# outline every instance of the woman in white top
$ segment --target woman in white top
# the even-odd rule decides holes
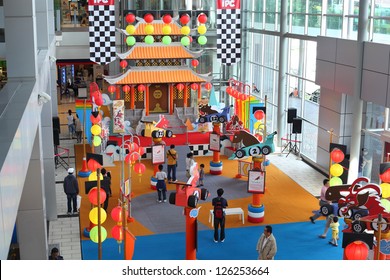
[[[194,162],[193,156],[194,156],[192,152],[191,152],[187,154],[186,163],[186,177],[189,178],[191,177],[190,172],[190,168],[195,161]]]
[[[158,194],[158,202],[161,203],[163,198],[163,201],[166,202],[166,190],[167,192],[165,180],[167,179],[167,175],[166,172],[162,171],[163,169],[163,165],[160,164],[158,167],[159,171],[157,173],[156,171],[156,176],[157,182],[156,187]]]
[[[75,130],[74,118],[72,114],[72,110],[70,109],[68,110],[67,123],[70,136],[70,138],[71,140],[76,131]]]

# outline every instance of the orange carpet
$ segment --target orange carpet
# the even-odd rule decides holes
[[[263,224],[275,224],[308,221],[308,217],[312,214],[312,210],[318,208],[318,200],[281,171],[271,163],[266,170],[266,190],[261,200],[265,208],[265,218]],[[118,201],[120,186],[120,174],[121,166],[120,162],[116,162],[116,166],[105,168],[112,173],[112,187],[113,195],[109,200],[108,216],[107,220],[102,224],[106,229],[108,233],[108,238],[111,237],[110,229],[116,224],[110,217],[111,209],[118,205]],[[133,172],[132,181],[132,191],[135,197],[157,191],[150,189],[150,179],[153,173],[153,170],[150,159],[141,161],[146,165],[147,170],[141,177]],[[91,205],[85,192],[84,183],[89,178],[82,178],[78,177],[82,197],[82,201],[80,211],[80,224],[81,232],[89,226],[89,219],[88,215],[91,208]],[[231,178],[232,185],[238,180],[246,180],[246,177],[239,179],[234,178],[237,172],[237,162],[233,160],[228,160],[226,156],[221,156],[223,163],[223,176]],[[211,198],[216,194],[211,194],[211,197],[203,204],[198,217],[198,221],[211,228],[211,223],[208,222],[211,205]],[[149,235],[154,233],[142,225],[142,221],[136,221],[128,225],[131,232],[136,236]],[[252,203],[252,195],[248,193],[248,197],[244,198],[229,200],[229,207],[241,207],[246,214],[248,205]],[[244,226],[237,216],[229,216],[226,223],[226,228],[231,228],[247,226],[254,226],[259,225],[250,223],[246,220]],[[77,172],[82,166],[82,156],[83,152],[82,145],[75,145],[76,165]],[[208,173],[209,162],[213,157],[196,157],[195,160],[200,164],[205,164],[206,173]],[[170,191],[175,190],[175,185],[168,184],[168,197]],[[128,166],[125,166],[125,178],[128,178]],[[205,186],[207,189],[207,181],[205,181]]]

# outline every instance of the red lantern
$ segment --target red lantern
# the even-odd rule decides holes
[[[112,85],[108,86],[108,92],[112,94],[113,93],[116,91],[116,86]]]
[[[126,85],[125,84],[122,88],[123,92],[128,93],[130,90],[131,89],[130,86]]]
[[[332,150],[331,154],[331,158],[333,162],[339,163],[343,161],[344,159],[344,154],[340,149],[336,148]]]
[[[162,19],[165,24],[167,24],[171,23],[172,19],[171,15],[167,14],[165,15],[164,15]]]
[[[112,237],[119,242],[121,242],[123,239],[123,234],[122,227],[118,225],[117,225],[112,228],[111,233]]]
[[[89,159],[87,163],[89,170],[93,171],[93,172],[97,170],[97,169],[102,167],[97,161],[91,158],[92,159]]]
[[[145,152],[145,148],[143,147],[139,147],[138,153],[142,156]]]
[[[207,21],[207,17],[204,13],[200,13],[202,14],[199,14],[198,19],[197,17],[198,21],[202,24],[205,24]]]
[[[131,144],[127,144],[127,148],[129,149],[129,153],[131,153],[137,150],[138,150],[139,147],[137,143],[129,143]]]
[[[112,219],[116,222],[121,222],[122,220],[122,208],[121,206],[117,206],[112,209],[111,214]]]
[[[139,162],[135,164],[134,167],[134,171],[138,174],[140,175],[144,173],[146,169],[145,165],[142,163]]]
[[[192,66],[195,68],[199,65],[199,61],[195,59],[194,58],[191,62]]]
[[[145,15],[144,18],[145,22],[148,23],[152,23],[154,19],[154,16],[151,14],[149,13]]]
[[[180,21],[182,25],[186,25],[190,20],[190,16],[188,14],[184,14],[180,17]]]
[[[139,157],[138,153],[130,153],[132,154],[127,154],[125,158],[125,162],[128,164],[132,164],[139,159]]]
[[[199,86],[197,85],[199,84],[194,83],[192,84],[191,85],[191,89],[193,90],[197,90]]]
[[[366,243],[359,240],[357,240],[349,244],[345,247],[345,255],[347,260],[366,260],[368,257],[369,252],[369,248],[367,244]]]
[[[131,14],[127,14],[125,18],[126,22],[130,24],[134,22],[136,18],[134,14],[130,13]]]
[[[91,114],[90,119],[90,120],[92,124],[96,124],[100,123],[102,117],[101,114],[98,114],[97,117],[93,117],[95,116]]]
[[[123,69],[125,69],[126,68],[128,64],[126,60],[122,60],[120,63],[120,67]]]
[[[212,87],[212,84],[210,83],[206,83],[205,85],[205,89],[208,91],[210,91]]]
[[[145,90],[145,86],[141,84],[142,85],[139,85],[137,89],[138,89],[138,92],[144,92]]]
[[[182,91],[184,89],[184,85],[181,83],[179,84],[177,84],[176,88],[180,91]]]
[[[265,114],[263,110],[256,110],[254,113],[254,118],[255,116],[256,120],[262,120],[264,118]]]
[[[383,173],[379,175],[379,176],[381,180],[381,181],[386,183],[390,182],[390,169],[387,170]]]
[[[97,187],[93,187],[88,193],[88,197],[90,202],[94,205],[98,205],[97,194],[98,194],[97,189]],[[106,197],[106,193],[102,187],[100,190],[100,204],[101,204],[105,201]]]

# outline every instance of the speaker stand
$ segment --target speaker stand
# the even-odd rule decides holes
[[[297,133],[294,133],[295,137],[294,136],[294,141],[289,142],[291,143],[289,151],[286,156],[287,158],[288,156],[292,151],[295,155],[296,155],[300,156],[300,152],[299,145],[300,141],[297,140]]]
[[[293,146],[293,144],[291,140],[292,140],[292,125],[293,124],[289,123],[290,129],[290,131],[287,137],[287,142],[284,146],[281,152],[281,155],[287,148],[289,152],[288,153],[286,157],[287,157],[291,150]]]

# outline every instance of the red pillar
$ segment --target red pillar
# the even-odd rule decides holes
[[[170,84],[169,87],[169,113],[171,116],[174,112],[173,94],[174,92],[173,84]]]
[[[214,175],[218,175],[222,174],[223,164],[223,163],[220,159],[220,152],[218,151],[213,151],[213,159],[210,163],[210,174]],[[220,126],[222,125],[218,122],[213,122],[213,133],[220,135],[221,133]]]
[[[184,210],[186,222],[186,260],[196,260],[196,222],[197,222],[196,218],[191,218],[190,216],[190,212],[192,208],[186,207],[185,206]]]
[[[186,107],[188,106],[187,102],[188,92],[187,86],[185,83],[184,89],[183,100],[184,98],[183,102],[185,108]]]
[[[148,116],[149,114],[149,85],[146,86],[145,99],[145,115]]]
[[[255,223],[260,223],[264,221],[264,205],[261,204],[261,194],[256,194],[254,193],[252,197],[252,204],[248,204],[248,222]],[[253,168],[257,170],[261,170],[261,165],[264,159],[264,157],[252,157],[253,163]]]

